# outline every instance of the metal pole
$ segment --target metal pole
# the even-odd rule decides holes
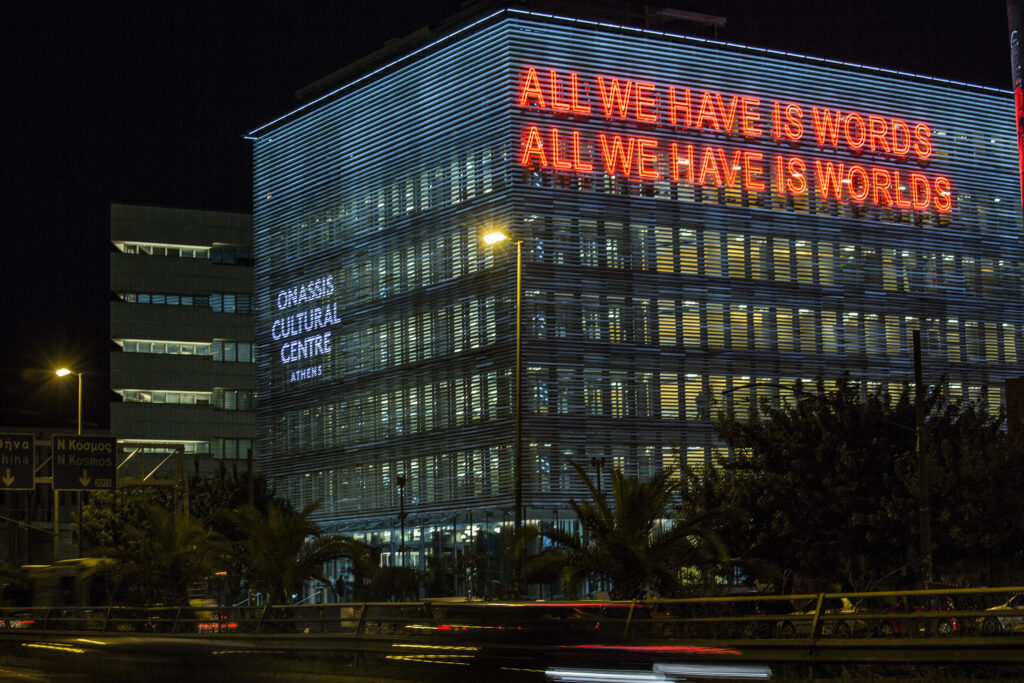
[[[77,431],[78,435],[81,435],[82,419],[82,372],[77,373],[78,385],[78,394],[77,417]]]
[[[516,562],[514,582],[514,598],[520,599],[523,587],[523,550],[520,546],[523,521],[523,486],[521,384],[521,309],[522,287],[522,240],[516,240],[516,287],[515,334],[516,338],[515,357],[515,417],[514,454],[514,541],[519,552]]]
[[[55,478],[54,476],[52,485],[53,503],[54,540],[54,563],[58,562],[59,556],[59,493],[55,486]]]
[[[400,511],[399,515],[400,525],[400,544],[399,548],[400,566],[406,567],[405,546],[405,519],[406,517],[404,509],[404,488],[406,481],[405,475],[401,475],[396,478],[400,496]]]
[[[932,551],[930,517],[929,482],[929,454],[925,424],[925,392],[921,356],[920,330],[912,330],[915,385],[915,430],[916,434],[915,445],[919,471],[919,519],[921,560],[925,588],[929,588],[932,581]]]
[[[253,466],[253,452],[251,446],[247,450],[247,476],[248,498],[248,506],[254,506],[254,489]]]

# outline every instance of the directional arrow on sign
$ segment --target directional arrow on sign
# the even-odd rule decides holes
[[[0,489],[7,490],[31,490],[35,487],[34,468],[34,435],[30,433],[25,434],[3,433],[0,439],[0,461],[3,465],[0,469]]]
[[[116,459],[117,453],[116,436],[64,435],[55,434],[52,438],[53,486],[54,490],[113,490],[116,485]],[[81,458],[87,453],[88,459]],[[6,462],[0,461],[6,467]]]

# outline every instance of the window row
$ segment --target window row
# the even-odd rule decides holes
[[[216,264],[244,265],[249,266],[253,265],[252,251],[251,247],[221,245],[210,247],[203,247],[132,242],[116,243],[122,253],[131,254],[178,257],[183,258],[207,259]]]
[[[378,186],[363,194],[348,192],[337,193],[345,199],[333,207],[298,223],[274,227],[275,244],[287,245],[287,251],[261,253],[261,258],[276,262],[294,253],[317,253],[323,249],[351,239],[358,234],[383,230],[394,220],[433,209],[454,206],[492,193],[505,174],[499,161],[504,153],[485,148],[462,153],[430,169],[425,169],[384,186]],[[257,182],[272,182],[258,177]]]
[[[217,437],[213,439],[211,452],[214,459],[225,459],[230,460],[243,459],[247,459],[249,454],[253,447],[253,440],[246,438],[225,438]]]
[[[913,330],[921,330],[924,350],[929,356],[951,362],[985,362],[993,364],[1017,364],[1021,332],[1019,323],[968,320],[959,317],[925,318],[893,313],[869,313],[715,301],[633,298],[554,292],[526,291],[524,298],[524,335],[525,339],[576,340],[654,347],[711,350],[744,350],[854,356],[906,356],[911,348]],[[338,361],[341,373],[368,372],[462,352],[498,343],[495,298],[465,299],[443,308],[418,312],[401,319],[370,325],[343,335]]]
[[[834,286],[856,286],[883,291],[915,293],[955,290],[987,296],[1015,296],[1020,290],[1020,267],[1014,259],[967,256],[923,249],[918,244],[898,248],[772,235],[647,224],[631,225],[616,221],[579,220],[556,225],[552,231],[535,236],[527,246],[533,258],[545,262],[594,267]]]
[[[792,399],[792,393],[778,387],[816,387],[816,380],[809,378],[732,376],[694,373],[663,373],[608,371],[554,367],[546,368],[532,367],[527,369],[524,385],[524,409],[527,413],[548,414],[580,414],[618,418],[646,418],[711,422],[720,411],[732,412],[741,420],[748,419],[751,407],[764,397],[773,403]],[[952,399],[977,402],[992,413],[997,412],[1003,400],[1002,387],[948,380],[946,385]],[[862,382],[864,392],[883,389],[895,398],[903,391],[904,382]],[[824,390],[834,390],[836,380],[825,380]]]
[[[177,404],[188,405],[202,405],[207,406],[211,404],[212,392],[180,391],[126,390],[121,390],[120,393],[124,402],[129,403]]]
[[[492,297],[472,297],[444,307],[422,311],[401,319],[372,324],[341,336],[340,348],[346,349],[340,356],[342,372],[366,372],[456,354],[494,344],[496,340],[496,299]]]
[[[379,463],[366,463],[273,478],[269,483],[282,495],[302,505],[321,500],[323,512],[349,515],[399,509],[403,494],[405,508],[437,502],[472,501],[475,507],[488,498],[512,495],[512,448],[503,445],[427,455],[413,455]],[[577,496],[586,495],[586,489],[573,464],[579,465],[592,480],[600,479],[606,491],[610,486],[612,471],[619,470],[630,476],[648,477],[663,469],[671,469],[678,473],[684,463],[700,471],[709,462],[717,446],[709,443],[679,447],[642,444],[560,444],[531,442],[524,444],[524,491],[541,493],[561,492]],[[400,490],[396,482],[399,476],[405,477],[405,484]]]
[[[115,244],[123,254],[130,254],[190,258],[205,259],[209,258],[210,247],[195,246],[169,245],[135,242],[120,242]]]
[[[119,342],[125,353],[146,353],[166,355],[185,355],[212,356],[213,361],[222,362],[254,362],[254,344],[250,342],[222,341],[217,341],[209,343],[185,342],[170,342],[126,339]]]
[[[303,505],[313,501],[323,501],[320,512],[335,513],[371,512],[400,507],[397,476],[405,476],[404,494],[406,507],[438,502],[443,503],[455,500],[476,501],[510,493],[512,478],[510,448],[506,446],[494,446],[405,459],[397,462],[368,463],[277,478],[270,482],[280,494]]]
[[[120,299],[127,303],[199,307],[206,308],[216,312],[252,314],[252,295],[247,293],[214,293],[207,296],[137,293],[120,293]]]
[[[248,390],[241,390],[217,388],[212,393],[212,404],[215,409],[235,411],[251,411],[255,409],[255,392]]]
[[[124,402],[131,403],[175,404],[186,405],[212,406],[216,409],[249,411],[254,410],[255,402],[255,392],[246,390],[216,389],[212,392],[190,391],[133,390],[123,390],[119,391]]]
[[[677,274],[844,287],[904,294],[933,293],[1015,299],[1021,290],[1020,268],[1016,260],[959,255],[922,249],[882,248],[839,242],[758,236],[744,233],[644,225],[632,226],[611,222],[580,221],[572,227],[577,237],[557,233],[533,239],[524,245],[529,258],[545,263],[640,270]],[[501,278],[501,267],[507,265],[510,277],[515,268],[510,248],[491,249],[482,244],[477,233],[461,230],[404,245],[340,267],[338,279],[345,284],[342,305],[347,307],[361,301],[384,299],[490,268]],[[623,231],[632,231],[627,240]]]
[[[815,386],[814,378],[736,376],[701,373],[666,373],[615,371],[572,367],[529,367],[525,369],[523,384],[523,413],[529,415],[596,416],[616,419],[629,418],[710,423],[720,411],[732,411],[741,420],[749,418],[750,407],[764,397],[773,402],[789,400],[793,395],[778,386]],[[400,388],[353,399],[287,411],[275,418],[269,434],[275,453],[294,453],[330,449],[510,417],[511,374],[486,373],[449,381]],[[978,402],[991,412],[996,412],[1004,399],[1002,389],[952,377],[946,383],[952,398]],[[897,397],[904,387],[902,381],[863,383],[864,391],[883,389]],[[835,389],[835,380],[825,381],[825,390]]]
[[[483,244],[480,231],[460,229],[418,240],[406,240],[400,244],[380,245],[374,250],[368,250],[361,261],[345,263],[339,270],[338,280],[344,283],[345,306],[350,302],[380,300],[468,275],[490,267],[499,259],[511,266],[508,270],[510,276],[514,271],[514,250],[507,247],[490,248]]]
[[[186,455],[207,454],[211,453],[210,446],[210,442],[198,440],[174,440],[176,445],[180,445]],[[168,440],[136,439],[131,439],[131,444],[140,444],[144,445],[149,444],[158,444],[161,446],[166,446]],[[150,448],[155,452],[171,452],[169,448],[161,448],[157,451],[155,446]],[[119,448],[124,449],[124,443],[119,443]]]
[[[509,415],[509,375],[492,371],[448,380],[408,386],[305,408],[289,410],[275,417],[269,433],[275,453],[303,453],[309,450],[332,449],[347,445],[370,442],[440,429],[454,428]]]
[[[528,336],[547,339],[578,339],[610,343],[715,350],[722,349],[814,353],[837,355],[901,356],[909,352],[913,330],[921,330],[924,350],[952,362],[981,361],[992,363],[1017,363],[1021,328],[1015,323],[971,320],[954,317],[922,319],[902,314],[867,313],[713,301],[632,298],[628,305],[623,297],[557,293],[545,299],[542,292],[527,292],[524,308]]]

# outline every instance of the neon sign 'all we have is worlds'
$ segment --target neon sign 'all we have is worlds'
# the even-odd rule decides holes
[[[526,167],[580,175],[601,174],[644,181],[665,181],[712,187],[741,188],[749,192],[770,191],[781,197],[802,197],[815,190],[821,199],[918,211],[950,212],[953,207],[952,184],[947,176],[927,171],[933,155],[932,129],[926,122],[832,107],[810,106],[799,102],[725,93],[598,74],[589,77],[576,72],[529,66],[519,71],[516,84],[516,106],[522,110],[558,116],[553,123],[526,126],[521,135],[518,162]],[[596,120],[606,124],[636,126],[636,134],[595,130],[588,123]],[[834,153],[832,158],[809,158],[797,151],[809,141],[820,151]],[[741,142],[742,146],[713,144],[723,138]],[[664,139],[667,131],[676,139]]]

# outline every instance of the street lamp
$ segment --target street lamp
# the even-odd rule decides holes
[[[77,376],[78,382],[77,413],[77,434],[81,436],[82,416],[82,372],[76,372],[67,368],[60,368],[54,372],[59,377],[63,377],[72,374]]]
[[[403,474],[396,477],[397,486],[399,491],[400,501],[400,511],[399,516],[401,531],[401,542],[399,548],[400,563],[402,567],[406,567],[406,560],[405,527],[406,513],[404,509],[404,489],[406,482],[406,478]]]
[[[521,540],[523,517],[523,484],[521,410],[521,309],[522,287],[522,240],[512,240],[516,248],[515,331],[515,352],[514,459],[514,549]],[[522,591],[522,558],[515,560],[514,582],[513,589],[514,595],[518,600]],[[494,231],[483,235],[484,242],[489,245],[495,245],[510,239],[508,235],[499,231]]]
[[[602,477],[603,457],[592,457],[590,460],[590,464],[595,468],[596,480],[596,486],[598,494],[601,494],[602,490]]]
[[[52,488],[53,498],[54,548],[54,561],[57,561],[59,554],[59,496],[56,487],[56,464],[55,460],[53,464],[54,474]],[[76,375],[78,380],[77,403],[77,434],[81,436],[82,416],[82,373],[71,370],[65,367],[56,370],[55,373],[58,377],[64,377],[71,374]]]

